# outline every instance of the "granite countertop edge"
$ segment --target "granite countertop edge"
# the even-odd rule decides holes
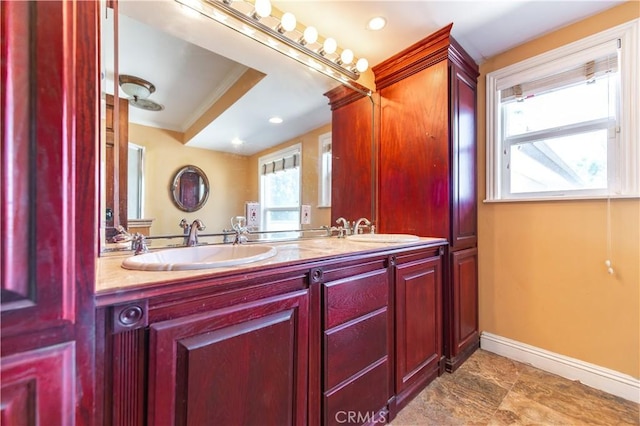
[[[131,256],[131,252],[115,255],[111,255],[98,258],[96,264],[96,283],[95,290],[97,296],[113,294],[138,288],[142,289],[157,285],[165,285],[178,282],[211,279],[222,276],[267,270],[279,267],[332,259],[338,260],[343,257],[359,254],[372,254],[407,248],[407,249],[447,244],[447,240],[442,238],[424,237],[412,242],[386,243],[359,242],[332,237],[303,240],[269,243],[264,243],[277,248],[277,254],[270,258],[255,262],[235,266],[204,269],[175,271],[156,271],[130,270],[122,267],[123,260]]]

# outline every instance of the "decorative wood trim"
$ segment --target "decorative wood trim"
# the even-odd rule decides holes
[[[333,111],[357,100],[365,97],[367,95],[363,92],[355,91],[354,89],[344,85],[341,85],[323,94],[329,99],[329,105],[331,106],[331,110]]]
[[[380,90],[407,77],[433,65],[443,60],[448,59],[454,63],[475,80],[479,75],[478,67],[473,59],[450,35],[453,22],[420,41],[414,44],[372,68],[375,75],[376,89]]]
[[[113,333],[116,334],[126,331],[137,329],[148,326],[148,303],[147,299],[142,301],[113,307],[112,326]]]
[[[112,354],[113,364],[113,381],[111,391],[112,398],[111,402],[112,418],[112,425],[144,425],[146,396],[146,372],[145,365],[146,355],[145,351],[146,341],[146,329],[138,329],[124,332],[113,336],[113,350]]]
[[[450,43],[450,32],[453,24],[450,24],[384,61],[371,68],[375,75],[375,84],[378,91],[394,83],[403,79],[447,58],[448,50]]]
[[[571,380],[577,380],[586,385],[620,397],[636,403],[640,403],[640,380],[631,376],[603,367],[559,354],[503,337],[486,332],[481,333],[481,348],[490,352],[521,362],[528,363],[535,367]]]
[[[323,269],[321,268],[312,268],[309,273],[309,278],[310,284],[315,283],[322,283],[324,279],[323,274]]]

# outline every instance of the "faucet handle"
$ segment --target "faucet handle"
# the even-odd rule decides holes
[[[183,229],[188,229],[190,225],[189,224],[185,218],[184,218],[180,220],[179,226]]]
[[[231,218],[231,224],[233,229],[237,231],[242,231],[246,230],[246,226],[247,220],[246,222],[246,217],[242,216],[236,216]]]

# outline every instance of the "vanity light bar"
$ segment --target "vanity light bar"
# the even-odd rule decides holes
[[[213,0],[175,0],[175,1],[200,13],[236,31],[240,32],[265,45],[299,62],[340,81],[347,83],[349,78],[354,81],[359,78],[360,72],[356,67],[350,68],[343,66],[344,61],[338,56],[336,61],[330,59],[322,49],[317,52],[309,48],[310,43],[299,40],[293,40],[285,35],[286,31],[282,31],[280,22],[273,28],[263,23],[255,11],[252,4],[245,1]],[[246,13],[240,10],[243,4],[251,6],[250,11]],[[360,63],[366,64],[366,60],[361,58]],[[274,17],[267,16],[271,20],[278,20]],[[228,16],[233,17],[236,22],[227,18]]]

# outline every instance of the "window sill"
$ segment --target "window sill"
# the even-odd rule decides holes
[[[529,202],[534,202],[577,201],[603,200],[612,199],[640,199],[640,195],[613,195],[609,196],[564,196],[528,198],[493,199],[486,199],[482,202],[486,204],[499,203]]]

